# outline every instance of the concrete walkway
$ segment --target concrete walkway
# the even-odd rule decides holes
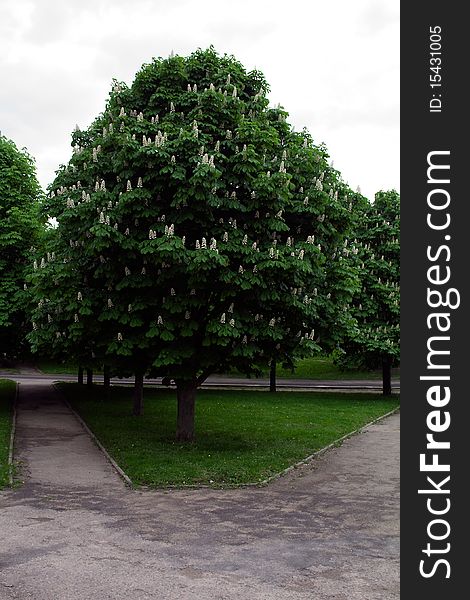
[[[21,385],[17,443],[17,456],[24,464],[28,477],[23,487],[0,494],[0,599],[39,600],[252,600],[390,600],[399,598],[398,575],[398,463],[399,415],[387,418],[306,466],[264,488],[231,490],[135,491],[126,488],[48,384]]]

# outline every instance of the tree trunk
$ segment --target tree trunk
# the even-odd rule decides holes
[[[93,384],[93,370],[88,368],[86,370],[87,383],[87,387],[91,388]]]
[[[104,365],[103,370],[103,380],[104,388],[108,391],[109,391],[110,385],[110,378],[111,380],[110,373],[110,369],[109,365]]]
[[[177,423],[176,440],[182,442],[192,442],[195,438],[195,403],[197,386],[195,384],[186,382],[183,384],[177,384]]]
[[[382,367],[383,389],[383,395],[392,395],[391,382],[391,363],[390,358],[386,357],[382,359]]]
[[[276,392],[276,363],[275,359],[271,359],[270,370],[270,392]]]
[[[133,416],[143,416],[143,402],[144,372],[135,372],[135,381],[133,397]]]
[[[78,384],[83,385],[84,381],[84,371],[83,367],[79,366],[78,369]]]

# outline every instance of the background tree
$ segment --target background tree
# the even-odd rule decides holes
[[[356,234],[359,241],[360,278],[361,286],[352,303],[352,313],[356,320],[356,324],[349,332],[342,344],[343,352],[337,361],[340,365],[351,368],[382,369],[384,394],[391,394],[391,369],[393,365],[398,365],[400,357],[400,267],[399,263],[400,251],[399,235],[400,231],[400,198],[398,192],[392,191],[378,191],[373,202],[357,216]]]
[[[59,353],[80,351],[80,360],[107,362],[118,372],[136,374],[135,413],[141,412],[143,376],[158,375],[176,382],[178,406],[177,437],[181,440],[193,440],[196,389],[211,373],[224,372],[233,367],[247,374],[257,370],[276,354],[289,362],[293,356],[320,351],[319,339],[330,340],[335,334],[329,314],[337,318],[334,295],[338,289],[351,296],[352,282],[344,283],[340,257],[335,255],[351,217],[347,196],[350,191],[327,161],[326,149],[315,146],[307,132],[293,133],[283,109],[268,107],[268,86],[260,71],[247,72],[232,56],[219,56],[212,48],[184,57],[175,56],[143,66],[131,87],[115,82],[105,110],[87,130],[73,133],[74,153],[68,165],[59,169],[46,205],[47,213],[59,222],[48,257],[37,258],[34,279],[38,300],[31,337],[34,348],[52,347]]]
[[[26,150],[18,150],[14,142],[0,135],[0,354],[2,358],[16,358],[27,350],[24,337],[29,329],[29,320],[25,314],[26,303],[25,280],[25,269],[29,269],[31,248],[37,241],[41,231],[41,227],[38,219],[41,190],[37,180],[34,162]]]

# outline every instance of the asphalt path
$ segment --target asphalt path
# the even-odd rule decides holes
[[[367,427],[337,447],[265,487],[228,490],[207,489],[187,490],[134,490],[125,486],[62,400],[60,393],[49,383],[53,376],[23,379],[18,398],[15,452],[23,485],[0,493],[0,600],[399,600],[399,417],[398,413]]]

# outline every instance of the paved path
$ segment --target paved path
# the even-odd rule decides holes
[[[21,385],[17,453],[30,476],[22,488],[0,493],[0,600],[41,600],[327,600],[398,600],[398,457],[399,415],[387,418],[318,459],[265,488],[230,490],[133,491],[126,488],[47,384]]]

